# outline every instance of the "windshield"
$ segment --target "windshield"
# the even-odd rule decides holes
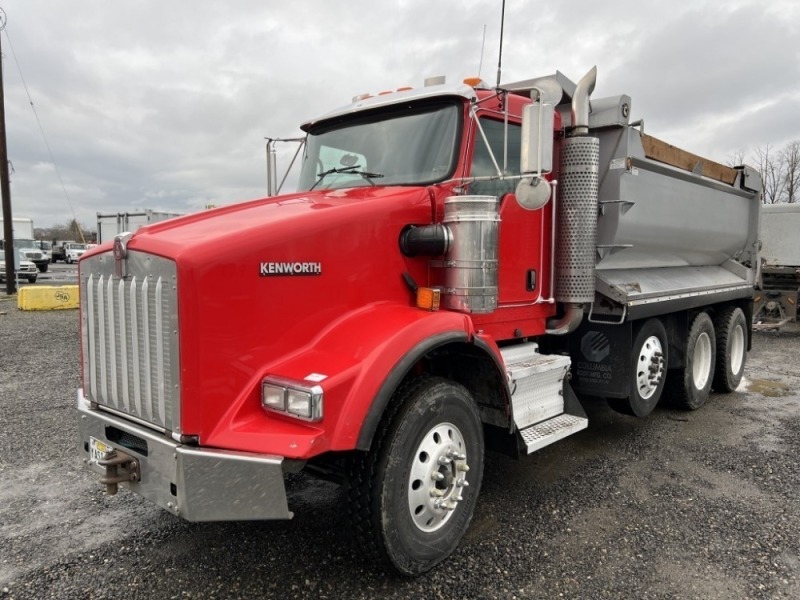
[[[14,239],[14,248],[37,248],[35,241],[31,239]]]
[[[455,103],[433,105],[428,105],[389,112],[384,111],[344,123],[338,122],[333,126],[322,127],[309,133],[297,191],[377,185],[390,185],[427,184],[446,179],[455,168],[460,106]]]

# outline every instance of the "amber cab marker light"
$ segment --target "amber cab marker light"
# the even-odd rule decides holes
[[[441,293],[440,289],[421,287],[417,289],[416,302],[417,307],[424,310],[433,311],[439,310]]]

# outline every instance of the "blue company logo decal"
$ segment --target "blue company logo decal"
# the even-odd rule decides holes
[[[279,276],[308,276],[321,275],[322,269],[320,262],[260,262],[260,277]]]
[[[594,331],[590,331],[585,334],[581,341],[581,352],[588,361],[593,362],[601,362],[610,354],[610,343],[607,337],[602,333]]]

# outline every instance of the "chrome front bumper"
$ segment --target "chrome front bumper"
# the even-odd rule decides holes
[[[90,403],[79,389],[78,402],[80,440],[79,450],[85,462],[89,463],[90,438],[94,438],[138,460],[139,481],[122,483],[125,487],[176,515],[190,521],[209,521],[291,519],[293,515],[288,509],[284,482],[283,457],[258,455],[249,453],[200,448],[175,442],[162,434],[103,411],[92,408]]]

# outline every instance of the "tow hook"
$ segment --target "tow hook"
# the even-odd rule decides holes
[[[137,459],[116,449],[111,455],[106,458],[96,461],[99,465],[105,468],[105,475],[100,478],[100,482],[106,485],[106,492],[110,495],[115,495],[118,491],[118,484],[124,482],[136,482],[140,481],[140,466]]]

